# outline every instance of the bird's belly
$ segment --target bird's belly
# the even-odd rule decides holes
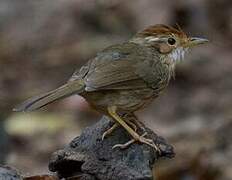
[[[127,90],[109,90],[90,92],[86,93],[82,95],[88,102],[89,104],[97,110],[103,112],[107,113],[107,107],[112,106],[117,106],[118,109],[122,111],[133,112],[139,109],[140,109],[146,105],[150,102],[156,97],[158,96],[154,91],[154,90],[150,88],[145,88],[147,89]]]

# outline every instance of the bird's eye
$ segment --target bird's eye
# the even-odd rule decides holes
[[[168,38],[168,44],[170,45],[174,45],[176,42],[177,41],[173,38]]]

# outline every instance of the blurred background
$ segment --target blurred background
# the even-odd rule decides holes
[[[29,113],[12,113],[12,108],[17,104],[30,97],[55,88],[64,83],[72,74],[74,70],[82,65],[97,52],[110,45],[127,40],[138,31],[150,25],[161,23],[172,25],[178,24],[189,34],[209,38],[211,43],[194,49],[177,68],[176,77],[165,92],[145,110],[138,113],[140,119],[157,133],[165,138],[175,147],[176,157],[171,160],[160,160],[156,166],[155,172],[159,180],[228,180],[232,178],[232,78],[232,0],[226,0],[127,0],[26,0],[0,0],[0,163],[6,164],[16,167],[25,175],[48,173],[47,165],[51,153],[64,146],[81,133],[82,129],[94,123],[100,118],[99,114],[90,109],[86,102],[80,96],[74,96],[50,105],[40,111]]]

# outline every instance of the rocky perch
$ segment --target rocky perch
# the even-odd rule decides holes
[[[67,147],[52,154],[49,165],[49,171],[56,172],[59,178],[86,180],[150,180],[154,179],[152,172],[153,166],[159,158],[164,157],[170,158],[174,156],[173,147],[166,142],[163,138],[158,136],[148,128],[145,128],[148,134],[147,137],[153,139],[156,144],[158,144],[161,150],[161,154],[159,154],[152,148],[147,145],[136,143],[132,144],[129,148],[121,150],[120,148],[112,149],[115,144],[121,144],[130,140],[131,138],[123,128],[118,128],[110,135],[103,140],[101,139],[103,132],[111,126],[113,123],[104,116],[99,122],[92,126],[85,129],[81,135],[72,140],[70,144]]]

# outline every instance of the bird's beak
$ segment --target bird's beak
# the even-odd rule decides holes
[[[204,44],[208,42],[209,42],[209,40],[204,38],[192,37],[190,38],[189,39],[189,40],[186,44],[186,46],[191,47],[193,47],[197,45]]]

